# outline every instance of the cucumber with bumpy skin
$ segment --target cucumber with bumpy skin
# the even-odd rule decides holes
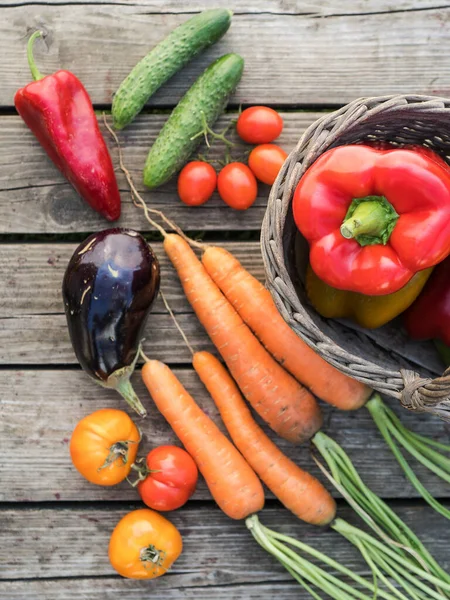
[[[225,9],[214,9],[204,11],[188,20],[175,29],[143,58],[136,65],[122,83],[113,98],[112,108],[113,124],[116,129],[121,129],[130,123],[142,109],[150,97],[170,78],[193,58],[202,51],[219,40],[227,31],[231,22],[232,11]]]
[[[232,93],[241,79],[244,65],[244,60],[238,54],[228,54],[221,57],[211,64],[196,81],[180,101],[171,114],[162,129],[149,152],[144,169],[144,184],[151,189],[158,187],[170,179],[177,171],[181,169],[204,138],[198,135],[204,128],[205,122],[210,128],[224,110]]]

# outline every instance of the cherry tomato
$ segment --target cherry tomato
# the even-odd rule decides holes
[[[273,184],[282,166],[288,155],[282,148],[274,144],[263,144],[254,148],[249,155],[248,164],[256,178],[265,183],[271,185]]]
[[[160,446],[149,452],[146,461],[147,478],[138,484],[138,490],[144,503],[155,510],[162,511],[174,510],[185,504],[195,490],[198,477],[198,469],[192,457],[184,450],[175,446]]]
[[[196,206],[203,204],[210,198],[216,188],[217,182],[217,175],[215,169],[208,163],[200,161],[188,162],[181,171],[178,178],[178,193],[181,200],[187,205]]]
[[[238,118],[237,125],[237,134],[246,142],[252,144],[262,144],[271,142],[279,136],[283,128],[283,119],[276,111],[270,108],[262,106],[256,106],[245,109]]]
[[[128,415],[124,411],[113,409],[101,409],[85,417],[78,423],[73,432],[70,443],[70,452],[72,461],[76,469],[91,483],[107,486],[115,485],[125,479],[129,474],[137,453],[140,436],[139,430]]]
[[[109,546],[109,560],[115,570],[124,577],[135,579],[151,579],[161,576],[167,571],[182,552],[182,538],[175,526],[163,516],[149,509],[140,509],[131,512],[124,516],[116,526],[111,536]]]
[[[218,189],[220,197],[231,207],[238,210],[244,210],[249,208],[254,202],[257,196],[257,183],[255,177],[249,167],[242,163],[234,162],[225,166],[220,172],[218,178]]]

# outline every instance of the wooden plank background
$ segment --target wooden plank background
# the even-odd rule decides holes
[[[57,169],[40,149],[37,141],[18,116],[0,116],[0,233],[50,233],[85,232],[106,227],[104,219],[92,211],[78,196],[70,185],[61,176]],[[140,115],[136,121],[119,134],[125,162],[143,196],[153,207],[165,210],[184,230],[259,230],[264,213],[269,187],[259,184],[259,196],[251,211],[244,212],[232,210],[215,194],[212,200],[202,206],[194,208],[185,206],[176,195],[176,182],[172,181],[165,186],[150,193],[144,191],[142,180],[142,171],[148,151],[167,117],[167,113]],[[319,116],[318,112],[282,113],[285,125],[278,142],[288,151],[294,148],[305,128]],[[127,183],[122,173],[118,171],[118,179],[123,201],[123,214],[118,223],[141,230],[151,230],[141,211],[132,204]],[[118,160],[115,145],[101,122],[101,124],[116,165]],[[225,127],[238,114],[233,112],[219,119],[218,129]],[[219,159],[224,150],[219,146],[213,145],[210,154],[210,159]],[[232,155],[239,158],[249,147],[240,143]],[[237,135],[229,136],[237,143]],[[198,150],[206,151],[204,145]]]
[[[347,2],[348,13],[328,16],[309,12],[305,14],[266,13],[236,14],[227,35],[157,92],[150,102],[150,106],[166,106],[174,103],[212,59],[231,51],[242,54],[246,61],[245,74],[232,103],[266,103],[279,105],[332,105],[345,103],[357,97],[411,92],[447,95],[450,89],[450,55],[442,50],[447,41],[446,23],[450,14],[450,7],[428,8],[427,10],[387,11],[387,3],[383,3],[384,11],[358,13],[351,2]],[[3,7],[0,34],[4,51],[0,72],[0,105],[10,105],[17,87],[28,82],[30,77],[25,57],[26,34],[38,26],[48,33],[47,39],[36,44],[36,58],[43,73],[63,68],[72,70],[85,84],[95,104],[110,104],[113,93],[134,64],[161,38],[186,19],[186,14],[165,13],[164,3],[159,3],[159,10],[149,10],[145,5],[81,4]]]
[[[86,86],[100,114],[109,112],[112,94],[132,66],[150,48],[191,13],[218,5],[210,0],[195,5],[185,0],[68,0],[2,0],[0,4],[0,407],[0,600],[117,600],[140,600],[149,593],[154,600],[205,599],[230,600],[280,598],[284,600],[309,598],[280,566],[255,545],[243,523],[231,522],[214,505],[202,480],[189,505],[169,516],[184,535],[185,551],[170,574],[153,582],[126,581],[116,575],[107,561],[107,547],[111,529],[125,512],[141,506],[136,492],[124,483],[111,489],[88,484],[72,468],[68,448],[71,433],[78,419],[102,406],[125,407],[116,393],[96,387],[77,366],[67,333],[60,292],[62,276],[74,248],[90,233],[107,225],[80,200],[43,153],[35,139],[14,112],[13,93],[30,80],[25,51],[27,36],[38,26],[46,32],[46,39],[36,41],[35,54],[40,69],[46,74],[63,67],[76,73]],[[265,103],[280,108],[286,125],[279,142],[288,151],[294,147],[306,127],[324,112],[360,96],[408,93],[450,95],[449,6],[432,0],[246,0],[233,0],[227,4],[235,13],[227,35],[163,87],[131,126],[119,134],[126,161],[141,192],[151,205],[163,209],[185,229],[227,246],[260,281],[264,276],[257,237],[265,209],[268,187],[261,184],[256,204],[245,214],[230,210],[217,196],[197,210],[181,205],[173,182],[151,193],[144,191],[140,175],[149,148],[176,101],[213,58],[230,51],[241,53],[246,61],[244,77],[218,127],[224,127],[240,105]],[[324,429],[344,446],[367,483],[410,523],[445,567],[449,569],[448,528],[442,518],[429,509],[406,481],[364,408],[351,414],[324,406]],[[159,299],[146,327],[146,352],[175,366],[177,375],[221,428],[217,411],[189,364],[190,356]],[[278,530],[297,536],[361,573],[370,576],[355,550],[332,531],[303,525],[268,495],[262,522]],[[159,243],[151,241],[162,264],[163,289],[195,348],[213,349],[184,297]],[[437,374],[442,366],[431,346],[408,345],[399,329],[386,332],[384,344]],[[161,443],[177,443],[167,424],[153,407],[136,373],[136,388],[149,409],[142,452]],[[450,427],[434,417],[404,413],[392,402],[406,426],[444,442],[448,440]],[[122,225],[152,232],[140,211],[133,206],[122,173],[117,173],[123,201]],[[418,466],[417,473],[433,494],[450,506],[450,487]],[[307,446],[295,447],[278,440],[280,447],[300,465],[317,474]],[[352,513],[339,501],[339,515],[353,521]],[[101,123],[115,163],[118,153]],[[210,156],[218,159],[221,149],[214,145]],[[239,144],[235,151],[237,157],[247,148]]]

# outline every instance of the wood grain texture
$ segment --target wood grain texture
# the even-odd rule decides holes
[[[435,8],[440,5],[434,0],[396,0],[395,5],[389,0],[324,0],[320,2],[308,0],[232,0],[227,2],[227,7],[237,14],[251,14],[255,13],[305,15],[325,17],[333,17],[341,15],[348,15],[391,12],[418,11]],[[189,0],[129,0],[127,4],[144,7],[148,10],[162,14],[171,13],[182,13],[187,15],[199,11],[217,7],[217,0],[204,0],[193,5]],[[40,0],[17,0],[3,3],[17,6],[25,6],[41,4]],[[91,0],[89,4],[125,4],[124,0]],[[45,5],[55,5],[62,4],[61,0],[46,0]],[[70,4],[85,4],[87,0],[71,0]]]
[[[136,505],[114,507],[110,505],[101,507],[41,509],[5,509],[0,514],[0,524],[3,542],[0,546],[1,579],[33,578],[109,576],[115,574],[107,558],[108,541],[115,524]],[[257,545],[242,522],[231,521],[217,509],[204,505],[200,511],[190,504],[168,515],[181,532],[184,542],[184,551],[173,567],[169,575],[147,584],[134,585],[134,589],[151,590],[152,597],[173,588],[234,585],[275,581],[289,581],[289,576],[278,563]],[[267,508],[261,514],[261,520],[266,526],[299,538],[340,560],[346,567],[368,574],[353,546],[333,531],[305,525],[293,516],[279,509]],[[418,506],[398,506],[397,511],[404,520],[413,527],[444,567],[450,567],[446,526],[442,528],[442,518],[429,509]],[[348,521],[356,522],[350,510],[342,507],[339,514]],[[127,590],[126,583],[121,583],[122,589]]]
[[[100,388],[81,371],[69,370],[0,370],[0,454],[3,458],[0,464],[0,502],[79,501],[138,500],[137,492],[125,482],[113,488],[92,485],[81,477],[72,466],[69,453],[69,441],[76,423],[87,414],[104,407],[126,409],[126,404],[115,392]],[[346,449],[366,482],[377,493],[386,498],[405,498],[418,496],[406,481],[402,472],[376,429],[367,410],[345,413],[324,405],[324,429]],[[179,443],[171,429],[157,410],[136,373],[133,379],[136,390],[149,412],[148,418],[141,420],[128,411],[139,425],[144,435],[140,454],[145,455],[150,448],[167,443]],[[391,401],[403,423],[411,429],[443,442],[448,442],[449,427],[437,418],[413,414],[402,410]],[[209,416],[224,430],[220,417],[209,395],[192,369],[176,369],[175,373]],[[288,456],[305,469],[318,475],[318,470],[311,459],[308,446],[296,447],[276,437],[268,428],[263,428]],[[417,474],[437,497],[450,498],[450,487],[421,467],[417,467]],[[202,480],[195,495],[195,500],[211,498]]]
[[[0,364],[74,364],[76,360],[70,343],[61,296],[61,284],[66,266],[77,244],[5,244],[0,246],[0,275],[3,285],[0,289]],[[146,324],[144,350],[149,356],[172,363],[185,363],[190,361],[190,354],[159,298]],[[213,350],[212,345],[185,297],[177,276],[159,243],[152,245],[161,262],[162,276],[162,289],[195,348]],[[388,336],[384,331],[371,333],[388,349],[395,349],[396,353],[407,357],[419,366],[437,374],[441,374],[443,366],[433,346],[412,342],[400,328],[394,328]],[[264,282],[264,271],[258,242],[223,243],[241,261],[245,268],[260,280]]]
[[[374,96],[395,93],[432,93],[448,95],[450,88],[450,54],[444,50],[447,46],[447,23],[450,13],[448,6],[405,12],[386,12],[387,2],[382,2],[382,12],[358,14],[359,3],[342,3],[349,14],[323,19],[315,3],[312,14],[236,14],[226,36],[158,91],[150,101],[150,106],[173,105],[205,67],[216,57],[231,51],[241,54],[246,62],[245,74],[233,99],[233,103],[270,103],[280,105],[294,104],[298,105],[341,104],[360,96]],[[31,80],[25,56],[26,38],[30,31],[39,27],[48,33],[47,40],[36,43],[36,57],[41,70],[47,74],[61,68],[71,70],[82,80],[95,103],[109,104],[115,90],[137,61],[174,28],[187,18],[182,14],[160,14],[161,5],[153,10],[144,5],[61,4],[52,6],[42,5],[3,7],[0,31],[4,52],[0,72],[0,105],[12,106],[14,91]]]
[[[104,219],[83,202],[48,158],[33,135],[18,116],[0,116],[0,233],[32,233],[81,232],[102,229],[110,225]],[[217,194],[203,206],[193,208],[184,205],[176,195],[176,179],[157,190],[142,195],[150,205],[163,210],[182,227],[187,230],[231,230],[260,229],[269,190],[268,186],[260,184],[258,199],[248,211],[236,211],[229,208]],[[142,181],[142,172],[148,151],[166,119],[168,114],[143,115],[119,135],[123,149],[125,162],[141,192],[145,190]],[[319,117],[319,112],[282,113],[285,129],[277,142],[288,151],[292,150],[307,126]],[[117,174],[122,197],[123,209],[122,218],[116,223],[142,230],[153,229],[144,218],[142,211],[133,206],[125,178],[119,170]],[[118,166],[118,156],[115,144],[101,122],[102,129],[112,153],[114,164]],[[212,148],[209,156],[213,159],[223,158],[224,147],[216,143]],[[237,114],[233,113],[221,118],[217,124],[217,131],[225,127]],[[239,159],[249,147],[241,143],[235,149],[233,156]],[[237,134],[230,138],[238,142]]]

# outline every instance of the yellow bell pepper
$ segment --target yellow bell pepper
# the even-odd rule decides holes
[[[367,329],[374,329],[382,326],[396,317],[410,306],[421,292],[433,268],[427,269],[417,272],[405,286],[396,292],[387,295],[367,296],[360,293],[336,289],[326,284],[315,274],[310,265],[308,265],[306,277],[306,289],[309,300],[320,315],[327,318],[348,318]]]

